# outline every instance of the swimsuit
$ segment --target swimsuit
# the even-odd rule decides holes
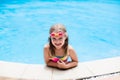
[[[65,62],[67,62],[69,52],[68,54],[68,49],[67,51],[67,55],[63,56],[54,56],[50,54],[51,58],[52,56],[51,61],[58,63],[57,62],[57,61],[61,61],[61,60]]]
[[[67,61],[67,56],[54,56],[56,57],[52,57],[51,61],[56,62],[61,60],[65,62]]]

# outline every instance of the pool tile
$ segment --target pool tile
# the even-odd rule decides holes
[[[52,72],[52,68],[46,67],[45,65],[41,65],[33,64],[35,65],[30,64],[32,65],[29,64],[26,69],[24,73],[22,74],[21,79],[25,80],[23,79],[34,80],[51,80]]]
[[[95,80],[120,80],[120,75],[114,75],[116,76],[111,76],[103,78],[99,78]]]
[[[91,71],[92,73],[93,71],[94,75],[98,75],[111,73],[120,71],[120,57],[114,57],[116,58],[111,58],[99,60],[88,62],[85,63],[85,64]]]
[[[53,75],[52,80],[61,80],[62,79],[67,80],[74,79],[72,80],[77,79],[78,79],[91,76],[93,74],[85,67],[87,66],[85,66],[81,63],[79,63],[77,67],[67,70],[62,70],[54,69],[53,71]]]
[[[108,74],[110,75],[106,75],[95,77],[93,77],[86,80],[120,80],[120,74]]]
[[[18,63],[8,62],[0,61],[0,76],[3,77],[7,77],[5,76],[13,78],[15,77],[16,78],[20,78],[25,69],[27,65],[28,64],[24,64]]]
[[[0,77],[0,80],[19,80],[21,79],[10,78],[4,77]]]

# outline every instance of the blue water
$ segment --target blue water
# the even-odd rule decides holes
[[[69,42],[74,48],[78,56],[80,62],[90,61],[95,60],[120,56],[120,1],[118,0],[107,0],[103,1],[89,0],[83,0],[79,1],[75,0],[64,1],[60,0],[29,0],[16,0],[12,1],[4,0],[0,0],[0,60],[3,61],[19,62],[24,63],[40,64],[44,64],[43,51],[43,47],[48,41],[48,34],[50,26],[56,23],[62,23],[67,26],[66,27],[69,35]]]

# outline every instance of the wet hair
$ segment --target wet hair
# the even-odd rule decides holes
[[[64,31],[62,32],[67,33],[65,26],[62,24],[55,24],[51,26],[49,33],[50,34],[54,31]],[[48,38],[49,42],[49,47],[50,45],[49,49],[52,56],[55,56],[55,46],[52,44],[51,37]],[[68,55],[67,54],[68,44],[68,36],[69,35],[65,34],[66,37],[64,45],[62,47],[64,50],[65,55],[64,56]]]

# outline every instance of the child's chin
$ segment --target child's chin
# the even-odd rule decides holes
[[[60,49],[61,47],[62,46],[57,46],[56,49]]]

